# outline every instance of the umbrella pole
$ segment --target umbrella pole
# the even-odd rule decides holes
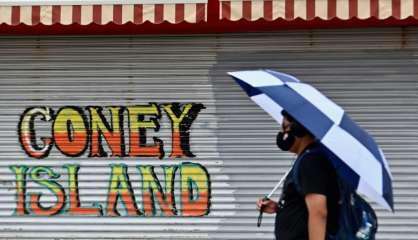
[[[273,189],[270,193],[266,198],[268,199],[271,198],[271,197],[277,190],[282,184],[288,175],[290,171],[289,169],[283,176]]]
[[[282,184],[290,172],[290,170],[288,170],[282,177],[280,180],[273,189],[270,193],[270,194],[264,197],[262,201],[269,200],[271,197],[277,190]],[[261,225],[262,218],[263,214],[263,211],[265,206],[263,204],[260,209],[260,210],[257,223],[257,227],[260,227]]]

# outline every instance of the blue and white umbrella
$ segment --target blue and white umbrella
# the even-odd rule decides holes
[[[340,176],[353,186],[359,193],[363,194],[389,210],[393,210],[392,179],[389,167],[383,153],[371,136],[354,122],[343,109],[310,85],[301,82],[296,78],[290,75],[269,70],[259,70],[257,71],[242,71],[229,73],[245,91],[249,97],[273,117],[281,125],[282,119],[281,111],[284,109],[315,136],[326,148],[330,154],[330,157]]]

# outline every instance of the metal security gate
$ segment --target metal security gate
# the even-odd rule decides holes
[[[270,191],[295,157],[275,148],[275,136],[279,127],[270,117],[249,100],[234,82],[225,73],[229,71],[262,68],[270,68],[290,73],[317,87],[347,110],[354,119],[371,133],[386,153],[394,177],[395,215],[376,207],[380,222],[379,239],[418,239],[418,213],[417,189],[418,110],[417,84],[418,74],[418,36],[416,28],[298,31],[274,33],[196,36],[118,37],[8,37],[0,39],[0,239],[272,239],[274,217],[266,215],[261,228],[256,227],[255,200]]]
[[[218,100],[217,115],[219,130],[218,138],[222,141],[220,152],[226,163],[236,163],[230,168],[241,172],[231,176],[240,211],[235,217],[237,221],[244,218],[249,223],[245,229],[253,231],[256,217],[254,210],[254,199],[269,192],[289,167],[294,156],[280,152],[275,146],[275,137],[279,128],[272,119],[245,96],[239,86],[231,85],[228,78],[223,76],[227,71],[268,68],[290,73],[315,86],[340,105],[362,126],[374,136],[383,149],[390,163],[394,181],[395,215],[377,207],[380,227],[378,239],[417,239],[417,180],[416,173],[417,169],[418,125],[417,72],[417,38],[416,29],[366,29],[368,30],[314,31],[292,32],[263,35],[230,35],[220,39],[217,64],[212,71],[215,87],[215,96]],[[254,238],[258,237],[257,233],[264,233],[263,237],[272,239],[271,231],[274,225],[274,217],[264,220],[263,227],[255,230]],[[236,234],[248,240],[250,234]]]

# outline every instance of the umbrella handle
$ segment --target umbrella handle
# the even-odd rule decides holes
[[[264,196],[263,201],[269,200],[270,198],[274,193],[280,186],[283,183],[290,172],[290,170],[288,170],[282,177],[280,180],[273,189],[268,196]],[[262,220],[263,212],[265,205],[262,205],[260,208],[260,210],[257,223],[257,227],[260,227],[261,225]]]
[[[260,208],[259,214],[257,222],[257,227],[260,227],[261,225],[263,214],[263,210],[264,212],[265,205],[262,205]],[[263,199],[263,201],[269,200],[269,199],[266,195]]]

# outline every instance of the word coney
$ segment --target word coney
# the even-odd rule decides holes
[[[156,157],[162,159],[165,154],[163,141],[157,137],[152,138],[153,142],[147,143],[147,131],[159,132],[160,126],[159,122],[162,116],[162,112],[166,113],[171,123],[171,151],[170,158],[195,157],[190,149],[189,133],[191,125],[201,110],[205,108],[201,103],[188,103],[184,104],[174,103],[166,103],[162,104],[150,103],[146,105],[122,106],[110,106],[106,107],[94,106],[81,107],[73,106],[60,107],[56,112],[50,107],[43,106],[39,107],[29,107],[22,113],[18,126],[19,140],[23,149],[28,156],[39,159],[47,157],[54,145],[62,154],[72,157],[82,156],[89,147],[89,157],[105,157],[109,154],[103,149],[102,142],[106,142],[109,149],[110,157]],[[49,134],[39,134],[37,126],[47,124],[50,131]],[[124,126],[124,117],[127,117],[128,127]],[[125,135],[127,135],[129,144],[125,144]],[[103,111],[107,110],[107,118]]]

